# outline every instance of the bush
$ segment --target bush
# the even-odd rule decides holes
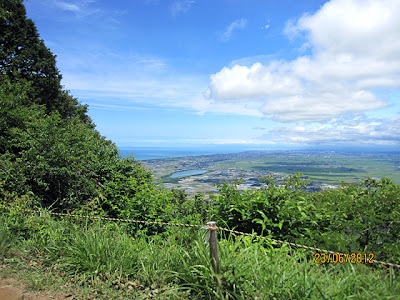
[[[282,186],[277,186],[273,183],[272,178],[267,178],[270,182],[267,188],[256,190],[245,190],[241,191],[237,189],[237,183],[225,183],[218,186],[219,196],[214,196],[212,204],[215,218],[219,223],[243,232],[262,234],[266,234],[278,238],[292,238],[309,237],[312,231],[317,225],[320,215],[311,201],[308,194],[303,190],[305,184],[300,178],[300,174],[287,178]]]
[[[400,262],[400,207],[398,203],[400,196],[400,187],[395,185],[388,179],[377,180],[367,179],[360,185],[343,185],[340,189],[324,191],[316,193],[307,193],[302,190],[303,185],[299,175],[290,177],[281,187],[271,184],[266,188],[254,191],[238,191],[235,184],[225,183],[219,186],[219,195],[214,197],[212,205],[214,216],[220,226],[226,226],[244,232],[264,234],[280,240],[293,241],[298,243],[343,253],[374,253],[374,259],[398,263]]]
[[[346,245],[340,251],[369,253],[373,253],[376,260],[386,260],[397,263],[400,263],[400,208],[399,204],[400,194],[400,187],[395,185],[388,179],[383,178],[379,181],[372,179],[366,179],[363,183],[358,186],[352,185],[343,185],[339,190],[327,191],[313,194],[316,205],[324,211],[324,220],[319,228],[320,236],[314,235],[319,243],[336,251],[337,244]]]

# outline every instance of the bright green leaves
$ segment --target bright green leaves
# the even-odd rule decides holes
[[[214,219],[220,224],[224,224],[239,231],[268,235],[281,240],[294,240],[300,243],[340,252],[372,252],[381,260],[388,260],[399,263],[400,253],[400,187],[393,184],[387,179],[378,180],[368,179],[360,186],[350,185],[345,185],[338,189],[312,193],[304,191],[304,183],[300,174],[287,179],[280,185],[272,178],[266,178],[269,186],[258,191],[238,190],[235,184],[224,183],[218,187],[219,195],[214,198],[213,207]]]
[[[383,178],[382,180],[366,179],[360,186],[346,185],[334,191],[328,191],[315,194],[315,199],[318,204],[318,207],[325,211],[325,220],[323,230],[328,235],[338,235],[339,232],[341,237],[334,242],[330,239],[325,239],[319,238],[320,242],[325,244],[329,247],[334,247],[334,244],[341,239],[341,244],[346,244],[349,251],[355,249],[374,253],[376,257],[382,260],[387,259],[399,262],[400,252],[400,207],[399,203],[400,199],[400,187],[395,185],[388,179]]]
[[[314,208],[303,190],[304,184],[301,179],[301,175],[295,175],[286,180],[284,185],[280,186],[276,186],[277,180],[271,177],[265,178],[268,182],[268,187],[260,190],[245,190],[241,191],[237,189],[237,183],[230,184],[224,183],[218,187],[219,196],[215,197],[213,206],[215,215],[219,217],[221,222],[226,222],[229,227],[234,228],[240,231],[249,232],[266,233],[270,235],[285,237],[290,236],[303,236],[305,232],[303,224],[308,223],[315,212]]]
[[[151,174],[139,166],[134,159],[121,159],[117,147],[111,142],[106,140],[96,131],[77,117],[65,119],[57,112],[46,114],[44,107],[30,103],[26,92],[31,86],[22,82],[18,84],[5,83],[0,86],[0,115],[1,133],[0,144],[2,163],[2,167],[0,171],[0,179],[5,180],[4,190],[16,192],[21,195],[28,191],[33,191],[36,197],[40,199],[42,205],[62,209],[74,209],[92,199],[98,198],[105,193],[99,188],[112,180],[118,175],[124,178],[122,185],[133,186],[132,179],[138,180],[134,185],[140,185],[151,180]],[[130,197],[135,193],[130,194],[131,189],[124,187],[130,191],[126,194]]]

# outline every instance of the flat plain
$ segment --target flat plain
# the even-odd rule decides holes
[[[216,168],[238,168],[246,170],[260,170],[288,175],[298,173],[302,173],[312,181],[323,183],[338,184],[342,182],[351,183],[356,183],[366,178],[390,178],[395,184],[400,184],[400,153],[352,153],[328,152],[316,152],[288,151],[283,153],[265,153],[265,155],[252,159],[234,159],[215,164]]]
[[[273,174],[282,179],[289,175],[301,173],[315,186],[323,186],[338,185],[342,183],[349,183],[356,184],[367,178],[389,178],[396,184],[400,185],[400,152],[391,153],[320,151],[302,151],[249,151],[237,153],[192,156],[142,161],[144,165],[152,170],[157,180],[161,180],[168,188],[186,189],[189,193],[202,192],[216,192],[215,184],[225,181],[233,181],[239,179],[243,180],[241,188],[259,188],[262,184],[261,177]],[[187,170],[208,170],[204,174],[174,178],[169,177],[174,173]]]

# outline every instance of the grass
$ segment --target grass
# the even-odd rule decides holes
[[[93,228],[85,228],[81,231],[70,235],[69,238],[57,247],[52,248],[53,257],[60,253],[60,263],[71,272],[77,272],[85,274],[104,274],[108,276],[115,274],[135,274],[135,269],[134,267],[137,263],[137,254],[135,250],[134,240],[130,239],[128,235],[124,234],[118,226],[107,226],[102,228],[98,225]]]
[[[18,276],[26,281],[32,289],[63,289],[71,292],[79,298],[93,297],[107,299],[303,299],[397,299],[400,295],[400,284],[396,273],[392,270],[373,269],[363,265],[341,264],[320,265],[314,263],[310,253],[304,250],[292,249],[286,246],[278,247],[268,242],[255,242],[249,237],[219,238],[220,273],[215,275],[210,262],[208,245],[204,244],[204,230],[171,227],[170,231],[162,236],[146,236],[139,233],[133,236],[121,226],[114,223],[78,223],[60,220],[55,220],[48,216],[28,218],[29,229],[29,237],[23,240],[13,240],[10,229],[4,218],[0,229],[0,233],[4,268],[0,272],[4,276]],[[9,250],[16,246],[22,251],[20,256]]]
[[[0,220],[0,256],[4,257],[10,255],[13,251],[13,249],[15,242],[7,227],[5,226],[6,224],[3,219],[2,217]]]

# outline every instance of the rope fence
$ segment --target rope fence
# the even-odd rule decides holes
[[[302,245],[290,242],[284,241],[279,240],[271,238],[255,235],[250,234],[228,229],[222,228],[218,228],[218,229],[232,233],[241,235],[248,236],[260,239],[262,239],[282,244],[286,244],[291,246],[294,247],[301,248],[318,252],[321,252],[331,254],[337,254],[339,255],[343,253],[341,253],[333,251],[321,249],[319,248]],[[386,265],[391,267],[395,267],[400,269],[400,265],[381,261],[371,259],[370,261],[377,264]]]
[[[117,222],[144,224],[156,225],[188,227],[206,229],[210,231],[210,237],[209,241],[210,245],[210,255],[214,269],[218,274],[219,265],[218,250],[217,243],[216,230],[221,230],[233,234],[247,236],[254,238],[266,240],[284,245],[285,244],[290,246],[318,252],[341,255],[343,253],[297,244],[292,242],[284,241],[267,237],[242,232],[221,227],[217,227],[215,222],[208,222],[207,226],[199,225],[177,223],[146,221],[127,219],[114,218],[95,216],[87,216],[65,213],[58,213],[47,211],[42,211],[26,209],[22,209],[20,213],[48,214],[56,216],[70,217]],[[400,269],[400,265],[371,259],[370,261],[374,263],[386,266],[393,267]],[[7,209],[14,210],[13,208],[7,207]]]
[[[164,222],[146,221],[134,220],[126,219],[112,218],[106,217],[86,216],[74,214],[61,213],[57,213],[45,211],[28,210],[24,209],[25,210],[21,210],[21,212],[40,213],[45,213],[57,216],[75,217],[80,218],[90,219],[101,220],[117,222],[134,223],[148,224],[155,225],[177,226],[188,227],[196,227],[200,228],[203,226],[201,225],[184,224],[178,223],[170,223]]]

